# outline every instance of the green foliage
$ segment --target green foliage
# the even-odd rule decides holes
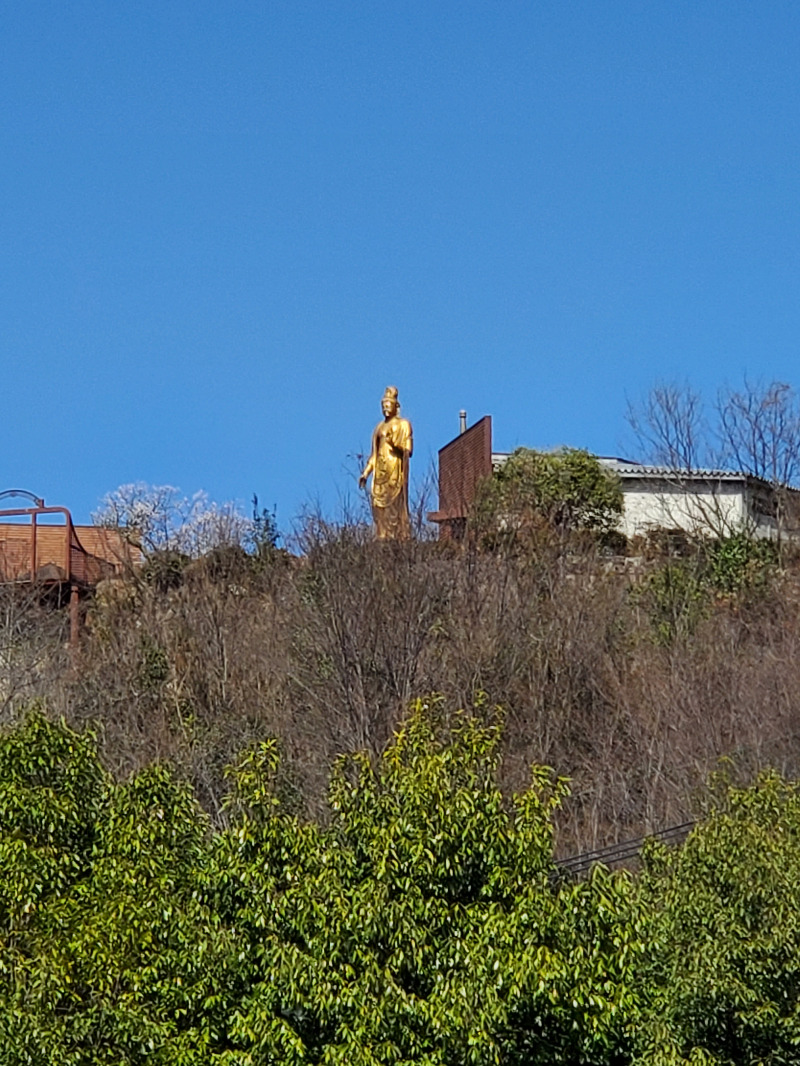
[[[155,1062],[188,1063],[212,1061],[202,1052],[217,1031],[215,970],[221,943],[215,918],[199,900],[198,886],[207,850],[208,827],[191,794],[162,768],[154,767],[121,786],[112,786],[99,764],[92,740],[34,715],[24,728],[0,740],[0,881],[4,892],[0,949],[0,1062],[17,1064]]]
[[[666,645],[691,637],[710,612],[715,597],[733,597],[737,603],[746,603],[761,595],[768,589],[777,569],[778,557],[776,545],[769,540],[757,540],[743,532],[697,545],[684,558],[672,559],[651,572],[634,592],[634,600],[647,611],[656,642]]]
[[[778,547],[772,540],[757,539],[742,532],[710,543],[707,548],[709,583],[716,591],[727,594],[750,594],[766,591],[778,565]]]
[[[564,449],[550,453],[521,448],[516,450],[500,468],[480,485],[473,510],[472,523],[482,533],[543,527],[564,532],[586,530],[608,535],[615,529],[623,509],[623,498],[618,478],[605,468],[595,457],[581,449]]]
[[[507,800],[496,787],[500,719],[484,711],[450,713],[437,698],[415,703],[402,728],[379,761],[357,754],[339,759],[331,783],[331,821],[325,826],[302,823],[281,804],[278,750],[271,740],[252,747],[232,769],[227,828],[215,833],[190,791],[164,767],[154,766],[117,785],[101,768],[91,734],[80,736],[34,711],[23,725],[0,736],[0,1064],[11,1066],[147,1064],[226,1066],[341,1064],[532,1066],[554,1063],[655,1066],[796,1063],[800,1033],[800,788],[770,773],[744,791],[718,780],[714,806],[681,849],[650,846],[639,878],[597,867],[580,883],[555,877],[552,816],[567,795],[567,783],[538,766],[526,791]]]
[[[267,559],[271,557],[277,548],[280,537],[275,509],[271,511],[267,508],[260,508],[258,497],[255,493],[252,498],[252,515],[251,528],[248,540],[248,548],[258,558]]]
[[[753,788],[739,790],[721,780],[718,801],[681,850],[650,849],[641,883],[642,910],[648,917],[643,983],[649,990],[649,1002],[640,1025],[640,1038],[644,1051],[641,1062],[655,1065],[679,1063],[796,1064],[800,1046],[800,1016],[797,1005],[800,994],[800,789],[772,772],[764,774]]]
[[[696,557],[671,561],[651,572],[634,592],[635,601],[642,606],[649,616],[654,638],[657,643],[667,646],[693,635],[701,621],[707,616],[710,608],[710,593],[708,580],[701,562]]]
[[[157,766],[116,787],[101,772],[90,737],[81,738],[39,717],[2,740],[3,883],[7,888],[0,967],[7,980],[0,998],[0,1061],[11,1063],[345,1063],[422,1062],[527,1063],[599,1061],[623,1039],[633,951],[618,951],[632,892],[628,880],[601,874],[581,885],[556,887],[552,881],[552,816],[567,786],[540,767],[526,792],[507,803],[495,786],[500,722],[462,713],[448,714],[437,700],[417,703],[394,743],[376,766],[361,754],[339,760],[331,786],[332,823],[326,828],[301,823],[285,811],[275,793],[278,770],[275,746],[265,742],[246,753],[232,772],[228,830],[214,835],[186,788]]]
[[[63,893],[87,870],[95,843],[97,814],[106,800],[107,779],[98,762],[93,737],[89,734],[81,737],[62,727],[54,727],[34,708],[22,727],[2,737],[0,744],[0,870],[0,927],[24,935],[39,908]]]
[[[263,786],[274,770],[267,751],[248,756],[238,771],[239,806],[245,812],[232,829],[225,861],[232,922],[251,937],[246,959],[259,961],[242,980],[251,987],[233,1029],[248,1063],[536,1063],[605,1061],[605,1052],[623,1040],[623,1007],[633,1000],[626,981],[635,951],[623,950],[630,882],[602,874],[581,886],[552,887],[552,813],[564,798],[566,786],[545,769],[536,769],[530,789],[506,805],[495,784],[499,724],[464,714],[446,715],[438,701],[417,702],[395,742],[376,766],[363,754],[340,759],[331,784],[332,825],[324,831],[297,825],[274,808]]]
[[[169,660],[166,650],[153,641],[143,637],[141,641],[140,656],[140,662],[137,680],[139,689],[148,692],[157,692],[162,684],[166,681],[169,675]]]

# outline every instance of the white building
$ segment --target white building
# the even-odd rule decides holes
[[[646,535],[656,529],[681,530],[696,535],[725,536],[744,531],[759,537],[777,537],[779,501],[776,489],[764,480],[739,472],[708,469],[677,471],[666,467],[650,466],[615,457],[598,457],[599,461],[619,478],[623,495],[624,509],[619,530],[629,538]],[[783,505],[789,504],[796,515],[800,511],[800,491],[785,488]],[[492,465],[495,470],[507,459],[510,453],[492,452]],[[781,532],[788,532],[786,521]]]
[[[738,472],[706,469],[678,472],[664,467],[648,466],[621,459],[601,457],[601,462],[619,476],[624,498],[624,512],[620,530],[628,537],[642,535],[656,528],[684,530],[689,533],[723,536],[745,530],[758,537],[776,537],[778,530],[778,497],[775,489],[766,481]],[[796,499],[800,494],[793,490],[785,490]]]

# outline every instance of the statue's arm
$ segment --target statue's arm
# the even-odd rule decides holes
[[[392,444],[395,451],[401,453],[406,458],[410,458],[413,452],[413,439],[412,428],[409,422],[405,420],[399,420],[393,435]]]

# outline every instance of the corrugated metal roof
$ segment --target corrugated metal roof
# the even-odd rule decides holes
[[[598,456],[598,460],[604,465],[622,477],[653,478],[669,478],[674,481],[703,480],[748,481],[749,476],[741,472],[711,468],[700,468],[688,470],[664,466],[648,465],[618,458]]]
[[[712,468],[700,468],[689,470],[663,466],[644,464],[618,457],[597,456],[598,461],[622,478],[637,478],[668,479],[677,485],[691,481],[702,481],[757,482],[769,487],[770,483],[763,479],[742,472]],[[503,464],[513,453],[507,452],[492,452],[492,463],[495,468]]]

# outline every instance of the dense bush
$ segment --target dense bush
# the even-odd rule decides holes
[[[752,789],[734,789],[724,777],[718,781],[717,794],[706,819],[681,849],[670,851],[655,845],[648,849],[644,873],[639,883],[639,907],[648,932],[641,977],[647,992],[639,1036],[647,1051],[642,1060],[659,1064],[676,1062],[792,1064],[798,1062],[800,1040],[800,791],[796,782],[787,782],[773,772],[764,772]]]
[[[542,452],[520,447],[489,477],[480,482],[469,523],[486,540],[504,539],[535,529],[544,529],[563,534],[585,531],[609,535],[616,529],[623,509],[623,496],[618,478],[601,464],[598,459],[584,450],[568,448],[553,452]]]
[[[680,849],[649,848],[641,875],[597,869],[580,883],[559,878],[553,863],[553,815],[567,795],[566,782],[537,767],[527,790],[507,799],[497,788],[499,725],[486,711],[447,713],[439,700],[418,701],[380,760],[359,752],[337,761],[330,792],[331,818],[326,825],[299,820],[278,798],[279,769],[275,745],[265,741],[244,753],[233,770],[226,828],[215,830],[185,784],[155,765],[118,784],[101,767],[93,740],[34,714],[0,740],[0,1063],[14,1065],[158,1063],[180,1066],[330,1063],[524,1066],[563,1062],[601,1066],[792,1063],[800,1045],[800,792],[773,773],[748,790],[720,785],[704,820]]]

